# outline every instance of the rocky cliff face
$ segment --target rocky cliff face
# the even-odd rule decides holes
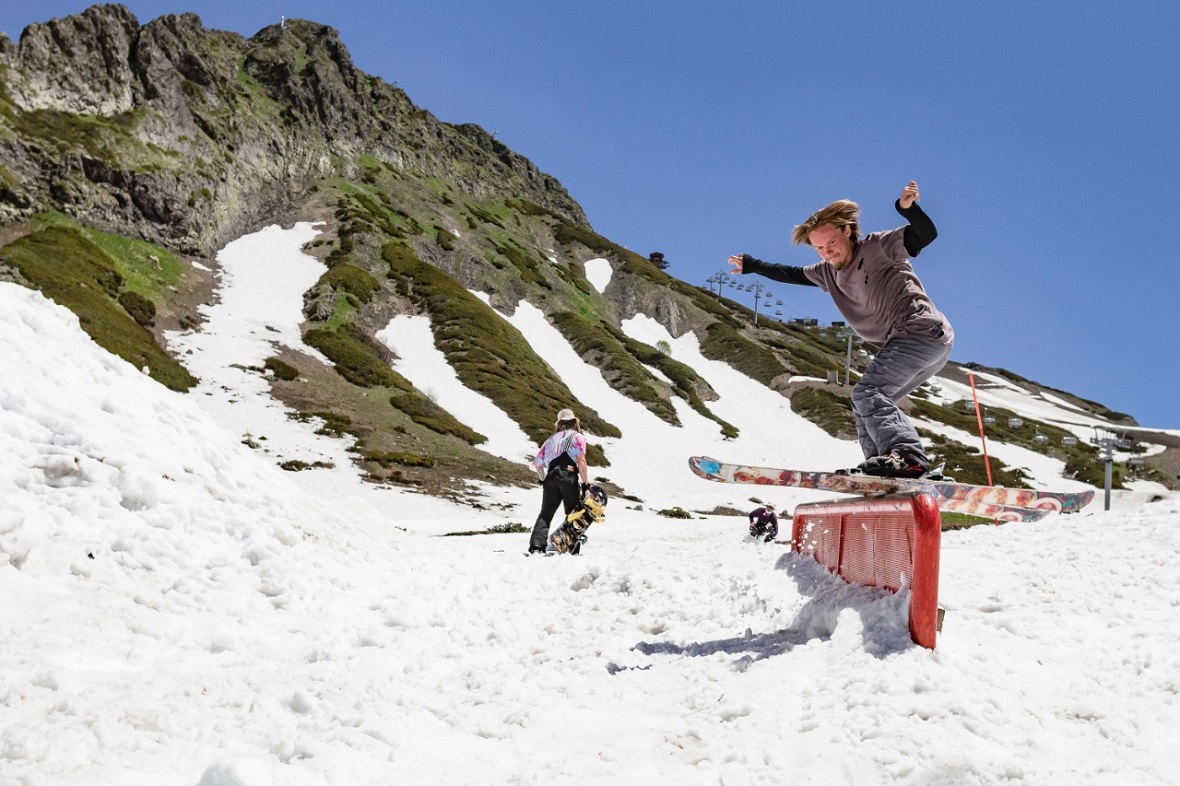
[[[584,226],[585,216],[560,183],[474,125],[452,127],[412,104],[404,92],[356,69],[334,28],[297,20],[265,28],[251,38],[205,29],[195,14],[167,15],[143,25],[122,5],[101,5],[76,16],[28,26],[17,45],[0,36],[0,225],[49,209],[59,209],[116,232],[137,236],[184,252],[209,255],[223,243],[298,202],[313,183],[325,177],[360,178],[360,157],[372,156],[408,175],[443,179],[478,201],[505,195],[523,197]]]
[[[708,407],[715,394],[693,369],[623,334],[621,322],[640,313],[655,318],[675,336],[695,331],[704,353],[785,394],[797,409],[833,434],[852,432],[846,389],[791,383],[792,376],[820,377],[844,365],[844,344],[835,333],[753,321],[749,310],[671,277],[642,257],[591,231],[582,210],[557,181],[474,125],[451,126],[413,104],[402,91],[356,69],[334,29],[302,20],[265,28],[251,38],[205,29],[195,14],[167,15],[142,26],[125,7],[103,4],[76,16],[28,26],[17,44],[0,34],[0,278],[60,295],[98,342],[178,390],[193,384],[184,364],[153,343],[165,330],[192,329],[201,322],[197,306],[213,289],[212,276],[177,260],[173,251],[208,258],[228,242],[261,225],[293,219],[323,219],[324,234],[308,248],[326,262],[326,273],[304,296],[304,340],[332,362],[287,348],[268,366],[273,394],[300,412],[324,414],[355,437],[363,465],[376,479],[450,492],[470,476],[531,483],[529,472],[474,447],[482,437],[390,369],[388,354],[374,335],[397,313],[428,315],[437,344],[465,385],[485,395],[539,441],[548,434],[555,409],[578,403],[563,381],[501,316],[525,301],[543,311],[569,344],[616,389],[670,423],[680,422],[674,396],[717,424],[724,436],[737,433]],[[606,259],[613,269],[609,285],[600,293],[585,276],[590,259]],[[618,428],[579,404],[589,434],[617,437]],[[951,409],[930,407],[925,416],[955,422]],[[598,445],[595,466],[609,461]]]

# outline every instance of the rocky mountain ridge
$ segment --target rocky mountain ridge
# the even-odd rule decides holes
[[[166,354],[168,331],[200,329],[200,308],[217,290],[215,253],[227,242],[263,224],[319,220],[324,232],[308,247],[329,269],[305,295],[305,341],[331,360],[331,367],[306,353],[280,346],[262,369],[274,395],[331,431],[355,439],[357,459],[375,479],[453,494],[470,476],[528,483],[525,469],[478,450],[482,437],[390,368],[391,353],[375,336],[397,313],[429,316],[436,344],[467,386],[489,397],[535,439],[544,438],[556,410],[575,402],[573,394],[515,330],[500,318],[525,301],[539,308],[582,357],[600,369],[606,381],[668,422],[677,422],[671,398],[682,399],[730,435],[733,429],[708,408],[714,392],[691,368],[621,333],[622,320],[644,313],[676,336],[695,331],[707,358],[720,359],[791,399],[791,405],[837,437],[854,434],[846,387],[813,382],[844,366],[844,342],[837,331],[754,320],[746,307],[674,278],[644,258],[593,232],[583,211],[560,183],[474,125],[450,126],[413,104],[404,92],[356,69],[335,29],[297,19],[265,28],[250,38],[205,29],[194,14],[167,15],[142,26],[123,5],[100,5],[81,14],[27,27],[17,45],[0,35],[0,277],[38,288],[76,312],[95,340],[179,391],[196,385],[182,361]],[[614,273],[604,292],[590,285],[584,265],[591,259],[608,259]],[[592,436],[616,436],[618,428],[587,409],[583,421]],[[1077,405],[1117,424],[1130,419],[1076,398]],[[1077,471],[1090,461],[1085,446],[1062,458]],[[969,448],[944,448],[960,466],[975,466]],[[599,447],[590,458],[603,467],[610,459]],[[923,416],[946,420],[938,407],[924,407]]]
[[[298,19],[266,27],[248,40],[234,33],[206,30],[195,14],[165,15],[142,26],[123,5],[95,5],[79,15],[28,26],[17,44],[0,36],[0,68],[6,132],[0,138],[3,168],[0,172],[0,223],[8,223],[56,208],[112,231],[143,238],[184,253],[209,256],[231,239],[299,204],[312,184],[325,178],[360,179],[358,157],[370,156],[423,177],[445,179],[477,201],[510,194],[526,198],[584,227],[585,215],[557,181],[474,125],[451,126],[414,105],[404,92],[356,69],[335,29]]]

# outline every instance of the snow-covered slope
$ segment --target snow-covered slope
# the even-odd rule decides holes
[[[581,557],[524,558],[525,535],[436,536],[534,518],[538,492],[482,487],[489,504],[479,509],[362,483],[347,464],[290,475],[273,466],[286,445],[331,455],[344,449],[230,380],[235,364],[258,364],[259,337],[293,343],[298,309],[275,307],[261,326],[230,310],[209,316],[209,338],[187,338],[204,385],[185,397],[168,391],[90,342],[69,313],[23,287],[0,283],[0,495],[0,783],[242,785],[380,783],[541,783],[1164,784],[1180,782],[1170,731],[1180,727],[1180,564],[1180,499],[1143,505],[1139,494],[1118,494],[1114,511],[944,533],[940,593],[947,620],[934,653],[911,645],[905,627],[907,596],[847,587],[778,546],[745,542],[743,520],[711,515],[676,521],[655,514],[660,507],[751,507],[752,491],[788,509],[818,492],[723,487],[698,480],[683,465],[688,453],[830,467],[856,459],[854,444],[833,440],[789,410],[784,399],[701,355],[692,337],[671,338],[649,319],[630,320],[625,331],[649,344],[663,339],[719,391],[715,412],[742,429],[738,440],[721,440],[716,424],[683,407],[684,428],[674,429],[605,385],[526,302],[508,316],[578,396],[622,428],[625,437],[607,443],[611,477],[645,502],[612,501]],[[244,287],[271,264],[299,266],[306,228],[270,232],[224,283]],[[462,395],[426,351],[405,354],[401,371],[440,396]],[[518,426],[484,408],[478,428],[509,455],[521,445]],[[1047,464],[1031,467],[1041,483],[1061,486]],[[241,442],[246,427],[270,452],[253,451]]]

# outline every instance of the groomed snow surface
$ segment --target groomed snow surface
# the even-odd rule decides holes
[[[831,494],[710,484],[688,473],[687,455],[823,469],[856,462],[857,450],[793,414],[786,400],[701,354],[693,336],[672,337],[649,318],[630,319],[626,332],[650,344],[664,340],[721,394],[710,408],[742,431],[738,440],[723,440],[716,424],[679,405],[682,427],[669,426],[607,387],[527,302],[506,316],[582,400],[623,431],[623,439],[603,440],[612,467],[592,468],[644,502],[613,499],[581,556],[523,557],[528,535],[442,536],[535,518],[540,491],[472,485],[478,509],[362,482],[348,463],[345,442],[317,436],[267,397],[257,367],[278,342],[299,350],[299,300],[318,263],[298,251],[316,230],[304,224],[241,238],[221,253],[222,289],[201,333],[170,337],[202,384],[187,395],[172,393],[91,343],[70,313],[28,289],[0,283],[0,671],[0,784],[245,786],[387,784],[1180,784],[1180,560],[1180,499],[1145,483],[1079,515],[943,533],[940,599],[947,617],[934,652],[912,645],[906,627],[908,596],[848,586],[778,545],[748,542],[743,518],[698,514],[683,521],[656,514],[675,505],[696,511],[773,500],[784,510]],[[382,335],[400,356],[397,368],[489,438],[488,451],[522,460],[534,448],[496,407],[459,385],[430,342],[426,322],[399,316]],[[1016,410],[1090,427],[1079,413],[996,386],[991,394]],[[1003,460],[1030,468],[1041,486],[1070,489],[1054,462],[1009,448]],[[329,461],[336,467],[288,474],[275,466],[288,458]],[[611,277],[597,262],[586,272],[601,290]]]

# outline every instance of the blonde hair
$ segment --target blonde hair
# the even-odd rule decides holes
[[[830,225],[838,229],[847,226],[851,228],[850,239],[855,243],[858,239],[858,229],[859,207],[857,203],[850,200],[842,199],[834,202],[814,213],[803,223],[794,227],[792,234],[792,243],[796,245],[809,244],[809,234],[823,224]]]

